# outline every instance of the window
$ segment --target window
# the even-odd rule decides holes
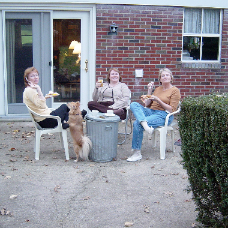
[[[184,21],[183,38],[183,42],[182,61],[219,61],[220,51],[221,27],[221,19],[220,15],[222,10],[216,9],[206,9],[186,8],[184,12]]]

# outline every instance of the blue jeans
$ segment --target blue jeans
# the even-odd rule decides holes
[[[165,123],[165,119],[168,113],[166,111],[156,110],[144,107],[140,104],[136,102],[132,102],[130,106],[130,108],[134,115],[136,119],[136,120],[133,124],[133,130],[132,145],[132,149],[141,150],[144,129],[141,124],[142,121],[147,121],[148,125],[149,126],[153,126],[151,127],[156,128],[159,126],[163,126]],[[174,117],[175,116],[171,116],[168,122],[168,126],[173,121]]]

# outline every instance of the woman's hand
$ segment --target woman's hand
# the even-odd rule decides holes
[[[96,82],[96,88],[98,88],[102,86],[104,84],[100,82]]]
[[[48,94],[46,94],[45,97],[45,99],[51,98],[52,96]]]
[[[161,100],[156,96],[153,95],[149,98],[148,99],[152,101],[156,101]]]
[[[46,100],[44,99],[50,98],[45,96],[46,97],[44,97],[40,87],[38,84],[35,84],[29,81],[28,84],[32,89],[36,89],[39,97],[41,100]]]
[[[149,99],[148,97],[148,100],[155,101],[159,103],[163,108],[169,112],[172,112],[172,107],[169,105],[160,100],[161,99],[156,96],[152,95]]]
[[[148,87],[148,95],[151,95],[154,87],[154,82],[152,81],[147,85]]]
[[[28,85],[32,88],[38,90],[36,91],[40,90],[41,92],[41,89],[39,85],[38,84],[34,84],[30,81],[29,80]]]

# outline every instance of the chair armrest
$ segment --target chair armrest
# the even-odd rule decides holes
[[[58,121],[58,125],[62,126],[60,125],[62,125],[61,122],[61,118],[59,116],[47,115],[41,115],[36,113],[36,117],[37,116],[45,118],[49,118],[56,119]],[[33,115],[34,115],[34,114],[33,113]],[[38,123],[39,125],[39,122]]]
[[[175,111],[171,113],[170,113],[166,116],[164,128],[165,127],[169,126],[168,125],[168,123],[169,117],[180,112],[181,110],[181,104],[179,101],[178,109]]]
[[[58,125],[62,126],[61,125],[61,118],[59,116],[47,115],[41,115],[37,113],[32,110],[27,106],[27,107],[29,111],[32,115],[32,116],[36,116],[45,118],[49,118],[56,119],[58,123]],[[34,121],[39,124],[40,123],[36,122],[34,118],[33,119]]]

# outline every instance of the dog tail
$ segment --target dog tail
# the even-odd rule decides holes
[[[86,136],[82,136],[82,140],[83,142],[81,150],[79,152],[81,158],[85,160],[88,160],[88,156],[90,151],[92,148],[92,143],[90,139]]]

